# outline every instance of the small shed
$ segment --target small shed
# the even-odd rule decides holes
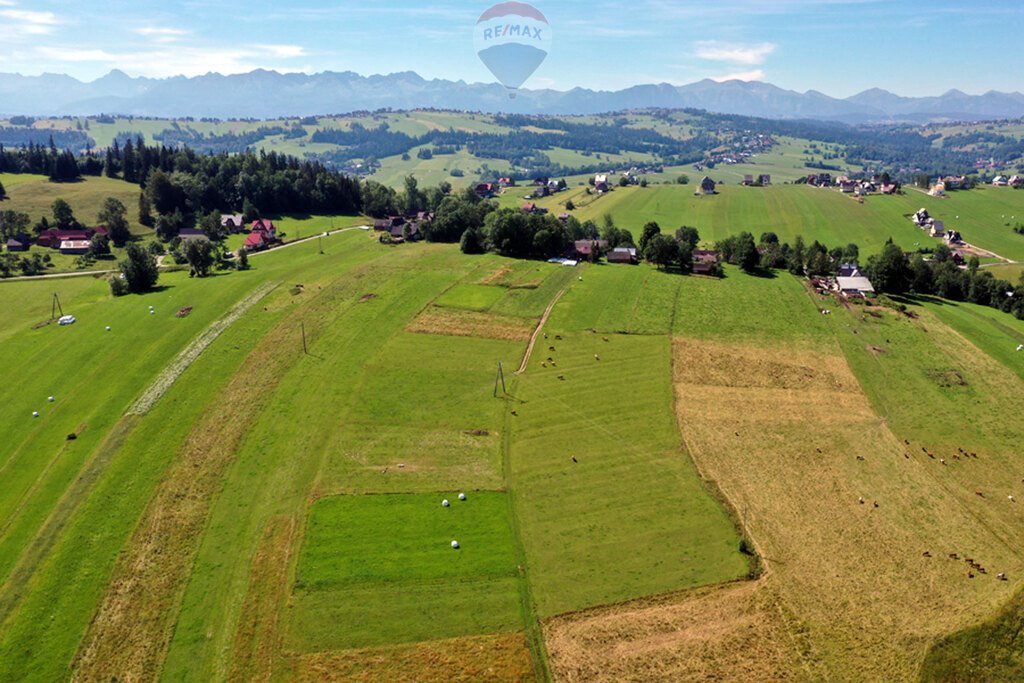
[[[29,250],[30,245],[30,241],[27,236],[22,235],[18,235],[7,240],[6,245],[8,252],[24,252]]]

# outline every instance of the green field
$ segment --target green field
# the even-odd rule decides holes
[[[320,499],[312,508],[297,576],[302,588],[298,590],[292,637],[307,647],[337,649],[447,638],[480,633],[522,630],[515,549],[509,517],[509,507],[505,494],[471,492],[465,502],[459,501],[454,491],[447,494],[341,496]],[[343,633],[327,634],[316,625],[334,622],[350,625]],[[441,507],[442,495],[451,499],[451,507]],[[453,540],[460,542],[457,551],[450,546]]]
[[[756,278],[729,266],[723,279],[678,276],[647,266],[584,265],[577,268],[461,253],[451,244],[380,245],[373,233],[351,231],[258,255],[251,270],[198,279],[166,272],[153,294],[112,299],[105,280],[92,278],[0,283],[13,304],[0,313],[0,349],[11,362],[0,405],[0,680],[182,680],[315,679],[330,671],[385,670],[379,677],[431,679],[438,660],[464,671],[519,671],[512,678],[572,677],[571,644],[593,658],[624,656],[641,642],[649,673],[684,680],[680,662],[704,662],[717,647],[759,658],[746,644],[758,621],[714,611],[709,587],[733,582],[759,596],[758,613],[810,679],[910,680],[927,660],[952,670],[933,645],[958,653],[987,649],[985,633],[1010,633],[1003,610],[1019,593],[1024,557],[1016,540],[1024,517],[1008,496],[1022,496],[1019,413],[1024,395],[1024,323],[991,309],[930,299],[908,301],[910,316],[877,306],[841,306],[783,271]],[[911,249],[925,237],[904,218],[923,197],[871,197],[863,206],[838,193],[790,185],[761,188],[726,186],[718,197],[695,198],[692,185],[621,189],[595,200],[575,185],[547,205],[578,197],[580,219],[610,214],[637,237],[644,222],[697,226],[707,243],[745,229],[877,251],[888,237]],[[985,190],[936,203],[936,212],[962,211],[969,241],[1009,253],[990,217],[1015,210],[1018,195]],[[365,222],[356,217],[282,217],[278,226],[293,240]],[[560,620],[617,614],[625,624],[568,642],[550,629]],[[990,574],[969,580],[947,554],[956,551],[986,562]],[[44,179],[13,176],[10,193],[52,191]],[[427,113],[388,119],[411,130],[447,122]],[[54,292],[77,324],[46,325]],[[660,610],[682,609],[701,630],[640,624],[676,624]],[[78,201],[102,195],[105,181],[87,180]],[[768,571],[754,583],[760,564],[740,549],[758,549]],[[746,680],[778,678],[752,667]]]
[[[28,213],[34,224],[44,216],[52,223],[53,219],[51,206],[56,199],[64,198],[71,207],[76,218],[83,224],[89,226],[95,225],[97,216],[106,198],[111,197],[119,199],[127,209],[127,216],[132,232],[137,235],[151,234],[151,230],[137,223],[140,188],[136,185],[104,177],[90,177],[76,183],[51,183],[43,176],[0,174],[0,181],[7,190],[8,200],[0,204],[3,208]]]

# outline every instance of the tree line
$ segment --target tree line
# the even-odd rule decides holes
[[[955,301],[963,301],[998,309],[1024,320],[1024,275],[1016,286],[1011,282],[997,278],[982,268],[977,257],[970,257],[965,270],[955,262],[953,253],[948,246],[941,244],[934,249],[930,259],[926,260],[923,254],[908,254],[890,240],[884,247],[881,253],[869,259],[865,270],[877,292],[895,295],[933,295]]]

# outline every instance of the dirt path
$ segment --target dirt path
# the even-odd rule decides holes
[[[531,338],[520,367],[515,374],[518,375],[524,373],[527,367],[538,339],[555,306],[567,291],[571,285],[571,283],[565,286],[552,300],[544,312]]]
[[[359,230],[362,231],[371,231],[371,226],[354,226],[356,227],[345,228],[327,231],[285,243],[279,246],[261,251],[253,252],[249,254],[250,258],[265,254],[277,252],[281,250],[311,241],[323,237],[329,237],[336,234]]]
[[[174,383],[192,364],[221,334],[259,301],[277,287],[278,283],[269,282],[258,288],[234,307],[228,314],[214,322],[198,337],[185,348],[165,369],[142,395],[131,405],[126,414],[131,415],[146,415],[156,403]]]

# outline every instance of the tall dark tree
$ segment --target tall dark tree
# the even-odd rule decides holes
[[[0,183],[0,201],[2,201],[7,198],[7,196],[6,191],[2,183]]]
[[[98,224],[106,227],[111,241],[118,247],[123,247],[131,237],[127,216],[127,209],[121,201],[109,196],[105,201],[97,217]]]
[[[126,257],[120,264],[121,271],[128,290],[133,293],[142,293],[153,289],[157,283],[159,274],[155,257],[138,244],[132,243],[127,246]]]
[[[31,222],[30,216],[26,213],[10,210],[0,211],[0,239],[5,242],[11,238],[26,233]]]
[[[742,232],[738,237],[736,256],[737,264],[747,273],[756,272],[760,264],[760,256],[752,234],[748,232]]]
[[[51,204],[51,209],[55,222],[57,228],[61,230],[70,230],[78,227],[79,223],[75,218],[72,209],[65,199],[59,198]]]
[[[899,246],[893,243],[891,238],[883,248],[882,253],[869,259],[867,270],[872,283],[877,291],[892,294],[904,294],[910,289],[912,275],[907,257]]]
[[[215,260],[213,246],[211,242],[207,239],[190,239],[183,240],[184,244],[182,250],[184,256],[191,269],[190,275],[196,277],[207,277]]]
[[[140,224],[152,228],[155,222],[152,213],[152,209],[150,201],[145,191],[141,191],[139,196],[138,207],[138,220]]]
[[[657,222],[649,222],[643,226],[643,227],[638,246],[641,253],[647,259],[647,248],[653,238],[657,235],[661,234],[661,229]]]
[[[679,244],[688,246],[691,252],[696,249],[700,242],[700,235],[697,228],[689,226],[683,226],[676,231],[676,239],[681,243]]]
[[[677,263],[679,260],[679,245],[676,240],[668,236],[659,233],[653,235],[647,243],[647,248],[644,253],[646,260],[656,265],[660,270]]]
[[[788,268],[791,273],[800,276],[804,275],[806,266],[806,249],[804,240],[802,236],[798,235],[795,239],[793,247],[790,253]]]

